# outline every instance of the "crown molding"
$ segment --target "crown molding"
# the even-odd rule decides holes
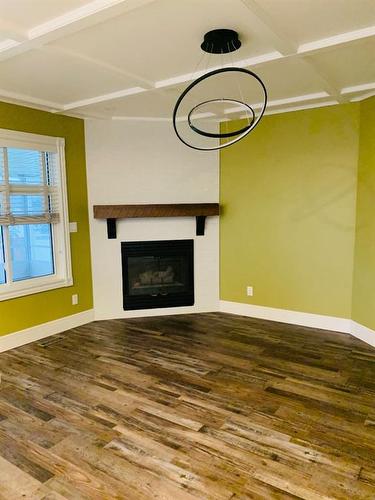
[[[54,110],[63,111],[64,108],[62,104],[47,100],[38,98],[24,94],[10,91],[4,89],[0,89],[0,100],[7,102],[18,104],[28,107],[34,107],[38,109],[48,110],[49,111]]]

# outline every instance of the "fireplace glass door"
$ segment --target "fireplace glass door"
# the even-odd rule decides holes
[[[175,240],[171,241],[135,242],[122,242],[122,248],[124,309],[142,309],[162,307],[171,307],[193,305],[194,301],[193,256],[193,240]]]

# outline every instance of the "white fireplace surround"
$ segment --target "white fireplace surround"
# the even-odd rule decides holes
[[[180,143],[173,132],[171,124],[162,122],[146,123],[111,122],[90,119],[86,123],[86,144],[93,281],[95,319],[106,319],[181,313],[214,311],[219,309],[219,217],[207,217],[205,236],[196,236],[195,217],[128,219],[117,220],[117,239],[107,240],[106,220],[93,219],[92,205],[109,204],[195,203],[216,203],[219,197],[218,174],[218,152],[199,152],[191,150]],[[130,241],[175,240],[173,239],[194,239],[195,297],[195,306],[131,311],[124,311],[122,305],[121,241]]]

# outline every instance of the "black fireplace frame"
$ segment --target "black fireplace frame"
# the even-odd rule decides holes
[[[123,301],[123,306],[124,310],[135,310],[173,307],[190,306],[194,305],[194,240],[189,239],[187,240],[171,240],[124,242],[121,243],[122,271]],[[130,295],[129,290],[129,283],[127,275],[128,263],[129,257],[135,257],[149,256],[164,257],[182,256],[186,257],[187,269],[187,280],[188,290],[182,292],[165,295],[159,294],[157,296],[145,295]]]

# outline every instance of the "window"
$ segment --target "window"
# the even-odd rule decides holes
[[[55,288],[72,285],[69,239],[69,230],[65,181],[64,139],[3,130],[0,129],[0,300],[2,300]]]

